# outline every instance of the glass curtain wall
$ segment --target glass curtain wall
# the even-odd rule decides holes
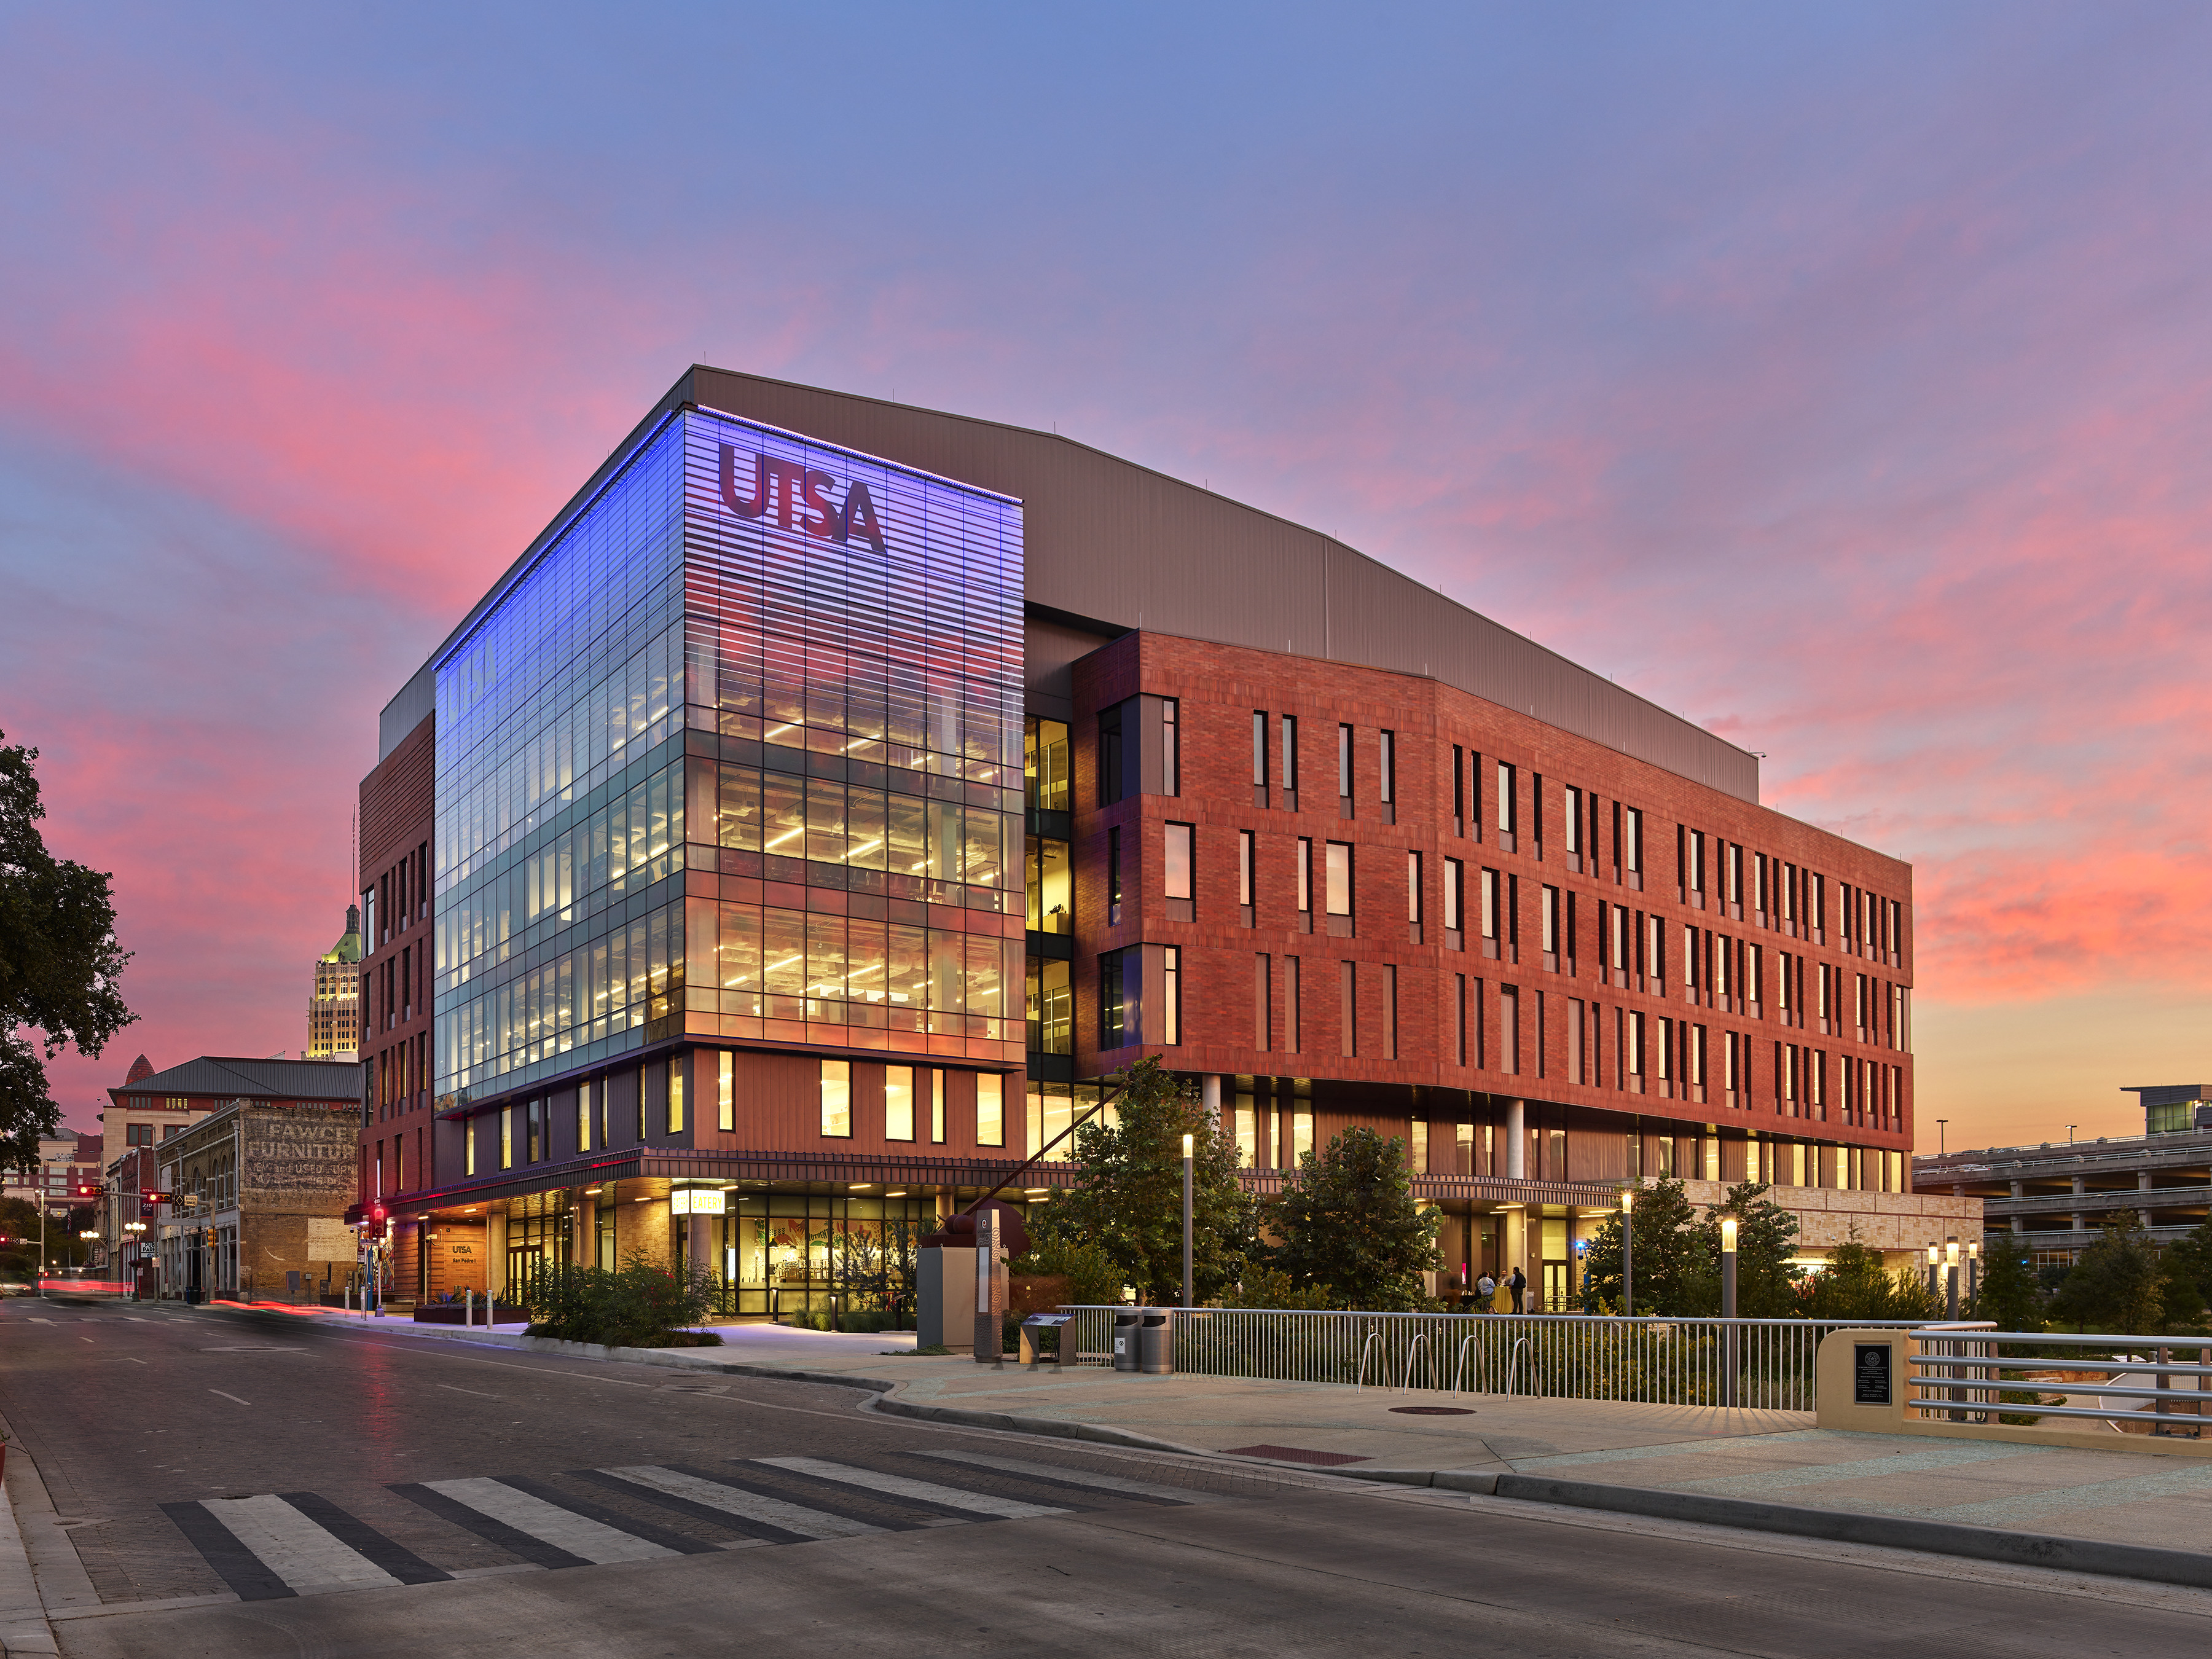
[[[703,411],[672,415],[437,662],[437,1090],[441,1096],[503,1092],[679,1034],[951,1054],[1002,1065],[1022,1060],[1021,508],[1005,498]]]
[[[921,1237],[933,1229],[933,1199],[771,1192],[731,1194],[723,1233],[722,1267],[727,1312],[787,1317],[810,1313],[875,1311],[904,1294],[904,1312],[911,1316],[910,1254]]]

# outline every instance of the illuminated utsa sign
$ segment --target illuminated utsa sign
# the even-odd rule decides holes
[[[857,534],[879,553],[887,550],[870,490],[863,481],[852,481],[841,504],[825,494],[840,482],[832,474],[760,453],[754,455],[750,499],[741,496],[737,489],[737,455],[732,445],[720,446],[720,493],[726,506],[741,518],[759,519],[773,512],[779,526],[843,544]]]

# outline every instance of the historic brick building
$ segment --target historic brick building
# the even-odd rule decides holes
[[[482,1227],[491,1280],[549,1258],[683,1254],[725,1274],[743,1311],[831,1294],[845,1257],[1000,1177],[1060,1131],[1107,1073],[1148,1053],[1193,1077],[1234,1128],[1259,1187],[1350,1121],[1411,1137],[1420,1194],[1445,1208],[1452,1262],[1522,1267],[1553,1304],[1573,1299],[1576,1240],[1622,1182],[1662,1174],[1883,1194],[1905,1188],[1911,1122],[1910,867],[1759,805],[1757,758],[1316,533],[1053,435],[699,368],[689,372],[385,709],[380,763],[362,787],[365,1036],[372,1092],[360,1134],[358,1206],[390,1211],[397,1286],[438,1291],[437,1230]],[[1068,1174],[1047,1163],[1026,1183],[1041,1195]]]

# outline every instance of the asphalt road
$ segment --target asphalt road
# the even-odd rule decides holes
[[[1741,1534],[921,1424],[866,1413],[857,1390],[593,1363],[355,1332],[317,1321],[140,1306],[78,1308],[15,1300],[0,1305],[0,1412],[42,1477],[53,1514],[33,1513],[20,1468],[9,1479],[64,1656],[483,1654],[685,1656],[771,1643],[806,1656],[854,1643],[927,1654],[1040,1648],[1137,1655],[1778,1655],[2199,1656],[2212,1644],[2212,1594]]]

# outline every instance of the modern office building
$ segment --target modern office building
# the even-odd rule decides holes
[[[314,963],[307,1020],[308,1039],[303,1059],[356,1060],[360,1047],[360,963],[363,954],[359,906],[348,906],[346,930],[337,943]]]
[[[2212,1209],[2212,1101],[2201,1085],[2130,1086],[2142,1106],[2145,1128],[2142,1135],[1973,1150],[1915,1159],[1915,1182],[1923,1192],[1979,1198],[1993,1249],[2002,1234],[2039,1266],[2067,1266],[2113,1219],[2133,1220],[2156,1243],[2173,1243],[2203,1224]]]
[[[1052,434],[702,368],[689,371],[390,701],[362,797],[365,1110],[356,1214],[389,1211],[394,1289],[436,1293],[438,1256],[416,1243],[477,1228],[494,1275],[547,1258],[686,1257],[726,1275],[741,1310],[829,1294],[842,1255],[996,1182],[1059,1133],[1108,1073],[1150,1054],[1192,1078],[1235,1132],[1260,1188],[1352,1121],[1407,1136],[1454,1265],[1522,1267],[1553,1303],[1573,1299],[1574,1241],[1625,1181],[1664,1174],[1903,1195],[1912,1127],[1911,868],[1759,805],[1756,757],[1321,534]],[[1069,1178],[1062,1152],[1024,1178],[1032,1197]]]

